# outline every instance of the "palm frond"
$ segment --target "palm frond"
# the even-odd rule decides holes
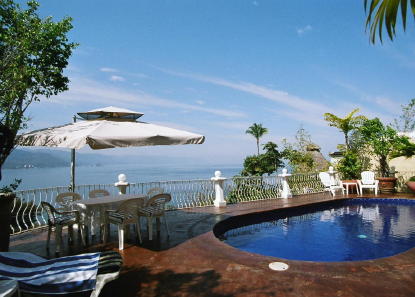
[[[368,0],[364,0],[364,8],[367,13],[366,24],[366,30],[369,29],[370,42],[375,43],[378,35],[380,41],[383,42],[383,30],[386,29],[389,39],[392,40],[395,38],[396,32],[396,27],[399,9],[400,6],[401,10],[402,25],[405,32],[406,30],[406,26],[408,10],[408,0],[371,0],[370,5],[368,5]],[[410,0],[411,10],[412,14],[413,14],[415,18],[415,0]]]

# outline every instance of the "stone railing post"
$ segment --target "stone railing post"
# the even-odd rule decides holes
[[[215,207],[226,207],[226,202],[224,198],[224,193],[223,189],[224,181],[226,178],[221,176],[223,174],[219,171],[215,171],[215,177],[213,177],[210,179],[214,182],[215,194],[215,198],[214,203]]]
[[[288,176],[291,176],[291,174],[289,174],[288,175],[286,167],[282,170],[282,174],[277,175],[280,177],[281,177],[282,187],[282,192],[281,194],[282,198],[291,198],[292,196],[292,195],[287,179]]]
[[[120,195],[125,194],[126,194],[126,189],[129,184],[126,180],[127,179],[125,174],[119,174],[118,177],[118,182],[115,183],[114,186],[118,187],[119,193]]]

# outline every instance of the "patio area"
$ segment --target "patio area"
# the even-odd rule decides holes
[[[228,217],[254,212],[261,212],[274,209],[298,206],[313,203],[318,203],[332,199],[343,199],[347,196],[337,196],[333,198],[327,194],[311,194],[296,197],[292,199],[274,199],[228,205],[226,208],[202,207],[171,211],[167,213],[170,231],[170,239],[166,238],[162,228],[161,236],[150,242],[144,233],[144,244],[138,245],[132,237],[126,240],[125,248],[121,253],[124,260],[124,266],[118,279],[106,285],[100,296],[322,296],[415,296],[415,248],[396,256],[369,261],[334,263],[324,263],[282,260],[290,266],[288,270],[280,272],[269,270],[268,264],[279,259],[240,251],[223,243],[214,236],[212,229],[216,223]],[[45,248],[47,231],[39,230],[12,236],[10,250],[30,252],[46,257],[54,257],[53,253],[48,255]],[[117,250],[117,234],[112,227],[111,242],[106,245],[93,241],[88,249],[82,249],[78,244],[72,247],[64,246],[66,255],[92,251]],[[415,195],[404,195],[394,194],[394,198],[403,197],[415,198]],[[50,251],[54,251],[53,239]],[[348,198],[357,196],[349,194]]]

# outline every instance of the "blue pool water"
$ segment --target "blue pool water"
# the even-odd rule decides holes
[[[310,206],[231,218],[220,227],[219,236],[230,245],[245,251],[282,258],[294,260],[329,262],[366,260],[391,256],[415,247],[415,201],[403,199],[351,199]]]

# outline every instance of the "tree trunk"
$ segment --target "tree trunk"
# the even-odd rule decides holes
[[[16,136],[16,132],[11,130],[10,128],[4,125],[0,124],[0,181],[1,179],[1,168],[7,158],[13,149]]]
[[[259,157],[260,152],[259,154],[259,138],[257,138],[257,154]]]
[[[347,133],[344,133],[345,137],[345,143],[346,149],[348,152],[349,148],[349,138]]]
[[[389,167],[387,163],[387,157],[385,156],[380,156],[379,161],[380,169],[382,177],[388,177],[389,175]]]

